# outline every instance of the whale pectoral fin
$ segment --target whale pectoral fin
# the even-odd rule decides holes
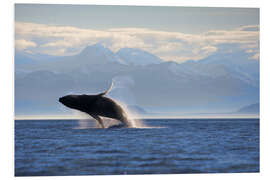
[[[91,115],[93,118],[97,120],[102,128],[106,128],[105,127],[103,123],[102,118],[98,117],[100,116],[95,115]]]

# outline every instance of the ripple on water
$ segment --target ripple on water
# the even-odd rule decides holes
[[[93,127],[86,129],[72,129],[78,125],[76,120],[24,121],[15,121],[15,176],[58,175],[79,175],[102,174],[157,174],[180,173],[193,173],[258,172],[260,159],[259,148],[259,120],[246,120],[246,121],[234,119],[225,121],[219,120],[202,120],[153,119],[151,120],[144,120],[146,126],[142,126],[135,128],[114,128],[101,129]]]

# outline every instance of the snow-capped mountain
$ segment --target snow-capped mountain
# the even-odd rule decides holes
[[[121,59],[114,53],[109,49],[103,46],[102,44],[98,43],[91,46],[88,46],[82,50],[79,54],[74,57],[80,59],[78,60],[84,59],[89,60],[93,63],[94,62],[99,64],[100,63],[116,62],[122,64],[126,64],[126,62]]]
[[[259,102],[259,61],[249,59],[244,52],[237,52],[237,54],[224,54],[216,53],[202,60],[194,61],[190,60],[183,63],[171,62],[164,61],[152,54],[139,49],[124,48],[115,53],[100,44],[96,44],[85,48],[78,54],[71,56],[54,57],[54,59],[38,61],[32,60],[39,63],[30,63],[18,62],[22,56],[15,56],[15,64],[22,64],[19,66],[15,66],[15,108],[16,112],[24,112],[27,108],[30,110],[34,108],[37,112],[42,111],[42,108],[59,111],[57,104],[57,97],[71,92],[80,94],[83,93],[97,93],[106,90],[115,77],[127,76],[131,78],[134,84],[130,90],[133,95],[137,105],[143,108],[147,107],[172,108],[182,110],[209,110],[216,111],[217,109],[230,110],[237,109],[246,105]]]
[[[158,64],[164,61],[160,59],[160,58],[150,53],[140,49],[134,48],[122,48],[115,54],[118,56],[126,62],[127,64],[132,65],[138,65],[143,66],[151,64]]]
[[[258,114],[260,110],[260,106],[259,103],[255,103],[255,104],[248,105],[241,108],[236,112],[238,113],[242,113],[255,114],[257,113]]]

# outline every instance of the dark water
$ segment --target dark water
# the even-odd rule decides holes
[[[100,129],[93,128],[87,129],[75,129],[78,125],[78,121],[74,120],[15,120],[15,176],[22,176],[76,175],[133,174],[204,173],[247,172],[259,172],[259,119],[192,119],[187,120],[181,119],[152,119],[150,120],[143,120],[145,124],[162,128],[122,128]]]

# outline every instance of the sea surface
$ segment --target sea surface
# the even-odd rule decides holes
[[[259,119],[147,119],[142,121],[148,127],[142,128],[120,128],[115,127],[103,129],[93,127],[85,128],[79,128],[82,122],[77,120],[15,120],[15,176],[50,176],[79,175],[105,175],[128,174],[170,174],[193,173],[229,173],[252,172],[259,172]]]

